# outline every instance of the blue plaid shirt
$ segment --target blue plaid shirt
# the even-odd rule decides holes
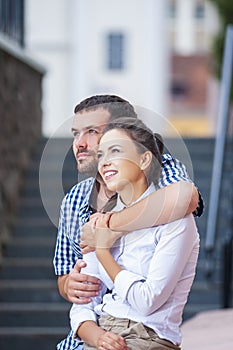
[[[54,266],[56,275],[61,275],[68,274],[75,264],[78,258],[83,258],[78,244],[80,239],[80,228],[88,219],[91,213],[90,198],[93,188],[95,182],[94,178],[88,178],[73,187],[64,198],[61,207],[57,240],[54,259]],[[159,185],[160,188],[179,181],[191,181],[191,180],[184,165],[179,161],[168,154],[164,154],[162,160],[162,170]],[[73,338],[72,332],[70,332],[67,337],[57,345],[57,350],[71,350],[75,349],[79,350],[83,350],[83,342],[80,342]],[[201,196],[199,194],[199,203],[194,215],[201,216],[203,209],[203,201]]]

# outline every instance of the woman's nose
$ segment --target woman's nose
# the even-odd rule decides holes
[[[106,167],[110,165],[111,165],[111,160],[108,155],[104,155],[106,156],[102,156],[100,160],[99,158],[99,167],[105,168]]]
[[[110,160],[106,160],[103,165],[105,167],[110,166],[111,165],[111,161]]]

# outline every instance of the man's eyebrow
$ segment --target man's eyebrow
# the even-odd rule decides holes
[[[77,131],[77,129],[73,127],[71,128],[71,132],[76,131]]]
[[[97,129],[100,129],[104,124],[100,125],[96,126],[98,125],[90,125],[83,128],[81,130]],[[78,130],[79,132],[79,129],[74,127],[73,128],[72,126],[71,131],[77,131]]]

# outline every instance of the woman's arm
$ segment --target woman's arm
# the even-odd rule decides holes
[[[81,324],[86,321],[89,320],[96,322],[97,316],[94,310],[95,306],[101,303],[103,295],[106,293],[107,288],[105,284],[101,282],[101,287],[99,293],[92,297],[90,302],[86,304],[73,304],[70,311],[70,322],[72,331],[76,334]],[[85,275],[94,276],[100,280],[99,266],[98,261],[94,252],[88,253],[85,258],[86,267],[81,270],[81,274],[85,277]],[[93,283],[89,280],[86,280],[86,284]]]
[[[99,261],[103,266],[105,270],[106,271],[113,282],[118,274],[120,272],[123,270],[121,266],[115,261],[110,252],[109,248],[97,248],[96,251],[96,255]]]
[[[193,216],[189,216],[159,228],[159,240],[150,263],[149,270],[146,278],[142,276],[135,274],[125,270],[121,271],[116,277],[114,282],[116,290],[122,299],[143,315],[146,316],[154,312],[164,304],[175,290],[179,283],[182,284],[181,288],[183,292],[187,296],[191,287],[195,273],[199,248],[199,238]]]
[[[191,182],[185,181],[180,181],[162,188],[158,190],[132,206],[121,211],[112,214],[108,223],[109,228],[114,231],[118,231],[127,232],[149,227],[162,225],[179,219],[192,212],[196,209],[199,197],[197,189]]]
[[[105,331],[98,326],[97,325],[95,322],[91,321],[84,321],[80,326],[77,332],[78,337],[91,346],[96,347],[96,348],[101,345],[98,340],[105,332]]]
[[[97,326],[96,322],[91,321],[87,321],[82,323],[78,330],[78,335],[85,343],[89,344],[89,345],[101,350],[102,349],[122,350],[126,350],[128,349],[125,342],[124,338],[115,333],[103,330],[101,327]]]
[[[194,220],[191,215],[183,219],[168,225],[162,226],[159,233],[160,237],[153,256],[150,263],[148,274],[146,277],[140,275],[129,271],[120,267],[111,255],[108,249],[97,249],[96,254],[98,259],[114,282],[115,288],[121,298],[144,316],[151,314],[167,301],[177,284],[190,258],[189,269],[183,279],[185,284],[184,288],[187,293],[191,286],[194,276],[198,253],[198,242],[199,240]]]
[[[103,245],[101,247],[111,247],[114,242],[121,236],[130,232],[141,229],[165,224],[179,219],[185,216],[187,211],[191,213],[196,208],[196,204],[198,201],[198,191],[192,183],[187,181],[181,181],[162,188],[152,193],[145,198],[133,205],[121,211],[103,214],[98,213],[93,215],[90,221],[85,224],[82,228],[81,239],[81,246],[83,254],[93,250],[96,246],[96,240],[94,226],[97,219],[98,218],[99,227],[106,230],[105,241],[109,240],[109,244]],[[192,199],[190,203],[190,198]]]
[[[201,216],[203,211],[203,201],[199,192],[191,180],[184,164],[170,155],[171,154],[164,154],[162,158],[162,169],[159,184],[160,189],[148,197],[148,200],[144,199],[144,200],[125,210],[112,215],[109,226],[112,230],[117,231],[129,232],[138,229],[166,224],[179,219],[195,211],[195,215]]]
[[[73,305],[70,311],[70,318],[71,328],[75,335],[75,337],[78,337],[90,345],[95,347],[100,350],[106,350],[110,348],[113,350],[128,350],[124,339],[120,336],[116,334],[111,332],[107,332],[97,325],[97,316],[94,310],[95,306],[102,302],[102,296],[106,293],[106,288],[102,282],[102,287],[101,294],[93,298],[89,304],[81,305],[73,304]],[[100,278],[98,266],[98,262],[96,258],[95,253],[91,253],[86,255],[86,266],[82,271]]]

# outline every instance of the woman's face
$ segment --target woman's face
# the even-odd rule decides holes
[[[140,196],[147,188],[147,183],[143,168],[142,166],[144,154],[139,154],[135,144],[131,138],[127,134],[124,130],[118,129],[112,129],[104,134],[99,144],[98,157],[99,161],[98,168],[99,172],[107,186],[109,190],[119,193],[124,203],[129,204]]]

